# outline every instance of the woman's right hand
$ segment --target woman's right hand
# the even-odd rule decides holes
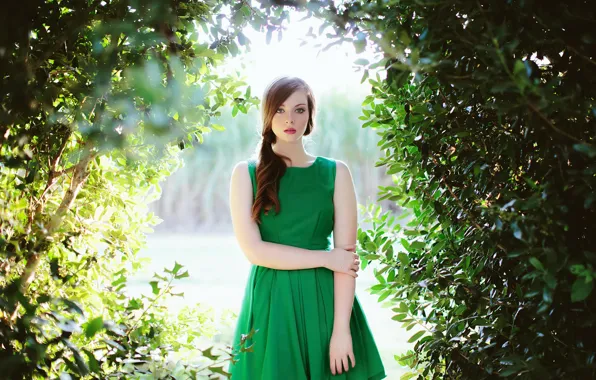
[[[356,278],[359,275],[356,273],[359,269],[360,260],[357,254],[352,251],[356,248],[352,246],[350,247],[346,247],[346,249],[339,248],[335,248],[331,250],[328,254],[328,258],[326,268],[331,270],[335,272],[339,272],[343,273],[348,274]]]

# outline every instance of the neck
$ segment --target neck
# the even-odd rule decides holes
[[[310,161],[310,156],[306,152],[302,143],[302,139],[293,143],[289,143],[282,141],[278,141],[271,147],[276,154],[285,156],[291,159],[293,165],[298,164]]]

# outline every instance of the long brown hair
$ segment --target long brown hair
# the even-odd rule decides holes
[[[276,142],[276,137],[272,129],[272,120],[280,106],[297,90],[302,90],[306,91],[309,117],[304,135],[308,135],[314,130],[315,99],[311,89],[304,80],[294,77],[282,77],[273,81],[265,90],[262,101],[262,137],[258,163],[256,170],[257,191],[252,208],[252,219],[260,224],[260,211],[264,209],[266,215],[273,206],[277,214],[281,211],[278,197],[279,183],[287,168],[284,158],[291,161],[288,157],[276,154],[271,146]]]

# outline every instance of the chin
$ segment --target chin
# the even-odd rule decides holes
[[[293,142],[300,140],[303,136],[303,132],[301,133],[296,132],[295,134],[291,135],[282,131],[278,134],[276,134],[276,138],[278,141]]]
[[[291,143],[299,141],[302,137],[302,135],[296,135],[292,136],[283,136],[281,139],[282,141]]]

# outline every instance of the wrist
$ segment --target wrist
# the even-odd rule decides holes
[[[334,323],[332,332],[335,333],[346,333],[350,334],[351,333],[349,325],[349,323],[342,322],[340,323]]]
[[[330,253],[331,252],[324,250],[317,252],[317,257],[319,260],[319,267],[321,267],[329,269],[329,265]]]

